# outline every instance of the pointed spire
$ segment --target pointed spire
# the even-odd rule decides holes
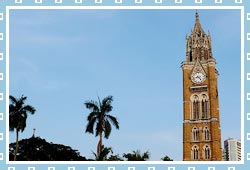
[[[204,34],[206,32],[204,32],[200,23],[198,11],[196,9],[195,18],[196,16],[194,28],[193,31],[193,33],[200,33]]]
[[[211,45],[211,41],[210,32],[208,32],[208,35],[206,34],[202,28],[199,17],[199,14],[197,10],[196,9],[195,16],[195,22],[193,30],[191,31],[191,35],[187,37],[186,35],[186,50],[187,61],[193,62],[194,61],[198,60],[202,62],[214,57],[212,57]]]

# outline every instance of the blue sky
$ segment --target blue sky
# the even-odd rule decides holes
[[[118,118],[120,125],[120,130],[113,129],[109,140],[104,140],[104,145],[112,147],[115,154],[127,153],[138,149],[144,152],[148,150],[151,154],[151,160],[158,160],[166,155],[177,161],[182,159],[182,123],[183,119],[182,96],[182,77],[181,62],[185,60],[185,36],[189,35],[194,25],[195,17],[195,9],[191,10],[90,10],[10,10],[10,94],[17,97],[23,94],[28,97],[27,103],[33,105],[37,110],[35,115],[28,117],[26,130],[20,135],[20,139],[32,137],[33,128],[37,128],[36,135],[50,142],[68,145],[80,151],[81,155],[89,158],[93,157],[92,151],[96,151],[98,138],[84,132],[87,123],[86,118],[89,112],[84,106],[84,102],[88,100],[97,100],[97,96],[103,98],[112,94],[114,98],[112,114]],[[240,139],[240,10],[199,10],[201,25],[205,32],[211,31],[213,54],[217,61],[217,68],[219,72],[219,95],[222,136],[223,141],[229,137]],[[10,132],[10,142],[15,141],[15,134]]]

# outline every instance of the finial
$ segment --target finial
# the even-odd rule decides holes
[[[196,12],[196,20],[199,19],[199,15],[197,9]]]
[[[31,137],[35,137],[35,131],[36,129],[34,127],[33,132],[33,136]]]

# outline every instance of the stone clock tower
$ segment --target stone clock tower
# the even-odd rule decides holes
[[[186,60],[182,62],[183,80],[183,109],[184,113],[183,118],[183,161],[222,161],[221,137],[218,92],[217,80],[219,75],[216,69],[216,61],[213,57],[211,39],[210,33],[206,34],[203,30],[201,26],[198,13],[196,11],[196,18],[194,28],[190,36],[186,36]]]

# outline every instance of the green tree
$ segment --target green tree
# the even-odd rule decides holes
[[[108,96],[101,101],[99,97],[98,98],[98,102],[93,100],[85,102],[85,104],[86,108],[91,110],[91,111],[87,118],[88,122],[86,128],[86,132],[93,134],[94,132],[94,127],[95,129],[95,136],[99,136],[99,141],[97,147],[97,156],[100,156],[101,149],[102,145],[102,141],[103,133],[105,138],[108,139],[110,135],[112,129],[111,124],[117,129],[119,129],[119,124],[116,117],[112,116],[109,114],[108,113],[112,111],[112,107],[113,108],[111,104],[113,100],[113,98],[112,96]]]
[[[39,137],[30,137],[32,138],[24,139],[20,140],[19,143],[18,157],[17,161],[84,161],[88,160],[85,157],[81,156],[78,150],[73,149],[69,146],[66,146],[62,144],[55,144],[51,142],[47,142],[46,140]],[[9,158],[12,159],[14,158],[14,154],[16,145],[16,143],[10,143],[9,146]]]
[[[35,109],[33,106],[24,104],[27,97],[23,96],[23,95],[19,98],[17,99],[14,97],[10,95],[9,97],[10,101],[9,108],[9,130],[12,131],[16,130],[16,146],[14,156],[14,161],[16,161],[16,159],[18,151],[18,142],[19,134],[20,130],[22,133],[26,127],[26,122],[28,115],[29,114],[27,113],[34,114],[36,110]]]
[[[107,161],[124,161],[123,158],[120,157],[118,153],[117,155],[110,155]]]
[[[107,158],[109,153],[113,153],[112,148],[110,147],[104,147],[104,145],[102,145],[101,150],[99,154],[99,155],[93,152],[94,156],[95,156],[95,160],[100,161],[106,161],[109,159]]]
[[[163,161],[173,161],[173,159],[172,159],[168,156],[167,155],[162,158],[160,159]]]
[[[145,161],[149,159],[150,155],[150,153],[148,151],[143,153],[142,153],[138,150],[134,151],[131,152],[133,153],[129,153],[125,154],[124,152],[123,157],[128,159],[126,160],[128,161]]]

